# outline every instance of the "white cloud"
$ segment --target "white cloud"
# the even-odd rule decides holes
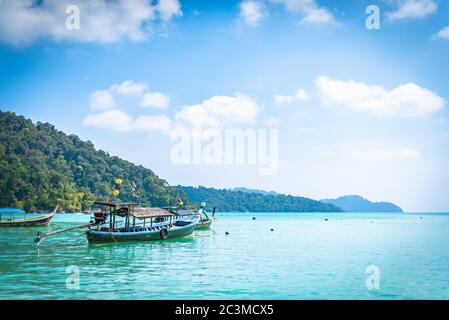
[[[121,83],[112,85],[106,90],[96,90],[90,94],[90,105],[92,109],[103,110],[116,107],[115,97],[119,96],[123,96],[137,98],[139,99],[138,105],[142,107],[167,108],[169,107],[170,97],[160,92],[151,92],[147,90],[148,85],[144,82],[137,82],[132,80],[128,80]]]
[[[158,115],[154,116],[150,115],[140,116],[133,122],[132,127],[135,129],[146,131],[154,131],[167,132],[171,129],[172,125],[172,120],[165,115]]]
[[[253,26],[257,26],[262,19],[266,16],[266,12],[264,8],[263,4],[258,1],[250,0],[245,0],[240,3],[239,8],[239,14],[242,20],[248,25]]]
[[[310,100],[310,97],[307,91],[303,89],[299,89],[292,95],[282,95],[278,94],[274,96],[274,101],[276,105],[289,104],[293,103],[294,102],[302,102]]]
[[[380,161],[405,160],[416,160],[421,157],[419,152],[414,149],[406,147],[398,148],[388,149],[384,148],[361,150],[355,151],[353,154],[357,160]]]
[[[113,108],[115,105],[114,98],[112,94],[107,90],[99,90],[92,92],[90,95],[90,106],[92,109],[103,110]]]
[[[397,5],[398,7],[396,11],[386,13],[388,20],[392,21],[413,18],[423,18],[427,16],[436,12],[438,7],[434,0],[396,0]]]
[[[83,124],[87,126],[93,126],[118,131],[127,131],[131,130],[133,119],[126,112],[119,110],[109,110],[99,114],[93,115],[89,115],[83,120]]]
[[[93,126],[105,128],[112,130],[122,131],[139,130],[149,131],[153,130],[158,131],[166,131],[170,129],[171,125],[171,121],[166,115],[146,115],[140,116],[135,119],[129,115],[126,111],[120,109],[115,101],[115,97],[119,96],[132,97],[142,107],[167,108],[169,105],[170,98],[165,94],[158,92],[151,92],[147,91],[148,85],[144,82],[137,82],[130,79],[119,84],[113,84],[106,90],[99,90],[95,91],[90,94],[90,107],[94,110],[107,110],[99,114],[93,114],[89,115],[84,119],[83,124],[89,126]],[[108,110],[107,109],[115,108],[113,110]]]
[[[323,102],[330,105],[335,105],[344,107],[359,111],[364,111],[374,115],[382,115],[404,117],[419,117],[439,111],[445,105],[445,100],[432,91],[412,83],[400,85],[389,92],[381,86],[375,85],[369,85],[364,83],[352,81],[334,80],[327,77],[321,76],[316,81],[318,93]]]
[[[327,8],[321,7],[317,4],[316,0],[271,0],[272,2],[277,3],[284,5],[287,10],[292,12],[296,12],[303,15],[303,19],[298,23],[303,24],[335,24],[337,23],[335,18],[332,14]]]
[[[311,8],[306,11],[306,15],[305,16],[300,22],[300,24],[336,24],[336,21],[334,17],[327,9],[321,8]]]
[[[185,107],[175,115],[176,120],[184,122],[193,125],[198,125],[208,127],[221,127],[227,125],[246,123],[252,123],[255,121],[260,108],[250,97],[242,94],[236,94],[233,96],[215,96],[206,100],[201,103]]]
[[[146,92],[143,96],[139,103],[140,106],[143,107],[166,108],[170,107],[169,106],[170,98],[166,95],[162,93],[158,92]]]
[[[183,14],[179,0],[159,0],[158,5],[157,3],[156,9],[158,12],[160,16],[163,21],[168,21],[172,19],[172,17],[176,16],[179,17],[183,15]]]
[[[147,84],[142,82],[137,82],[130,80],[126,80],[128,81],[125,81],[120,84],[115,84],[110,87],[110,91],[114,93],[115,94],[129,96],[138,96],[143,95],[147,87]]]
[[[445,27],[439,31],[436,35],[438,38],[445,39],[449,39],[449,26],[447,26]]]
[[[257,116],[260,108],[251,98],[245,95],[237,93],[233,96],[214,96],[198,104],[185,106],[171,118],[166,115],[143,115],[135,117],[130,116],[125,110],[121,110],[114,102],[114,94],[119,93],[132,96],[136,93],[141,91],[136,88],[142,88],[145,83],[137,83],[132,81],[128,81],[118,85],[112,85],[109,90],[100,90],[96,91],[91,94],[91,105],[92,109],[103,110],[114,107],[114,110],[107,110],[97,114],[90,114],[84,119],[83,124],[87,126],[94,126],[104,128],[111,130],[126,131],[136,130],[147,131],[159,131],[163,133],[168,134],[175,132],[189,132],[191,126],[197,125],[208,128],[218,128],[222,127],[255,122]],[[167,108],[169,104],[170,98],[159,92],[145,92],[139,96],[139,106],[144,107]],[[272,126],[278,120],[274,118],[270,120]]]
[[[279,124],[280,122],[280,120],[278,118],[274,117],[271,117],[267,118],[265,122],[267,126],[275,126]]]
[[[40,39],[49,38],[57,41],[64,40],[84,42],[92,42],[109,43],[116,42],[123,38],[133,41],[141,41],[147,39],[151,33],[149,22],[156,21],[155,12],[159,13],[160,20],[167,21],[172,17],[182,15],[178,0],[161,0],[155,7],[149,0],[119,0],[115,1],[99,0],[44,0],[40,1],[26,0],[5,0],[0,2],[0,40],[15,45],[25,45]],[[66,27],[65,21],[68,16],[65,9],[70,5],[78,6],[80,10],[80,28],[71,30]]]
[[[98,114],[92,115],[88,115],[83,121],[83,125],[95,127],[104,128],[112,131],[127,132],[132,130],[151,131],[158,131],[168,133],[171,127],[171,121],[166,115],[146,115],[140,116],[135,119],[126,112],[121,110],[109,110]]]

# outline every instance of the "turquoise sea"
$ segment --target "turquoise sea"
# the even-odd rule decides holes
[[[32,241],[38,230],[46,232],[82,223],[90,220],[87,215],[58,214],[50,227],[0,229],[0,299],[449,299],[449,214],[379,213],[221,213],[210,231],[197,231],[188,238],[152,242],[98,245],[88,245],[81,229],[47,238],[38,248]]]

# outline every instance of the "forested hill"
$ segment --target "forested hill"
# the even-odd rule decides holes
[[[232,211],[243,212],[247,211],[264,212],[320,212],[342,211],[336,206],[305,198],[252,191],[248,189],[237,191],[208,188],[179,187],[169,186],[167,182],[157,176],[149,169],[136,165],[100,150],[96,150],[90,141],[84,142],[74,135],[68,135],[56,129],[53,125],[46,123],[35,123],[21,116],[17,116],[13,113],[0,111],[0,207],[18,207],[30,212],[40,210],[51,210],[58,204],[61,211],[74,212],[91,208],[94,200],[98,198],[107,198],[111,200],[136,201],[142,205],[157,206],[176,205],[179,196],[186,204],[189,195],[189,202],[198,202],[206,201],[209,207],[215,206],[221,212]],[[124,179],[119,199],[115,199],[111,196],[116,178]],[[132,195],[131,185],[132,178],[136,182],[138,199]]]
[[[164,180],[155,175],[151,170],[136,165],[100,150],[96,150],[90,141],[84,142],[74,135],[67,135],[47,123],[35,123],[21,116],[17,116],[13,113],[0,111],[0,207],[20,207],[27,211],[44,210],[52,210],[57,203],[61,209],[70,212],[89,209],[97,197],[111,197],[115,179],[120,178],[124,180],[119,198],[124,201],[137,200],[143,205],[163,206],[176,204],[178,196],[186,200],[185,194],[170,185]],[[135,180],[139,199],[133,198],[131,190],[131,179]]]
[[[218,211],[225,212],[244,212],[248,211],[257,212],[339,212],[344,211],[334,205],[325,203],[302,197],[278,194],[265,194],[258,192],[237,191],[225,189],[218,189],[202,187],[178,186],[178,188],[185,192],[191,202],[198,202],[205,201],[208,208],[216,207]]]

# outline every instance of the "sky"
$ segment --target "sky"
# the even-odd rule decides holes
[[[439,0],[378,0],[362,1],[286,0],[203,1],[164,0],[107,1],[55,0],[0,0],[0,110],[15,112],[33,120],[52,123],[60,130],[93,142],[97,148],[149,168],[173,185],[200,185],[221,188],[248,187],[319,199],[357,193],[373,201],[392,201],[408,211],[449,211],[449,117],[447,101],[449,97],[449,2]],[[218,160],[230,151],[224,148],[226,131],[239,129],[256,136],[258,144],[253,144],[257,159],[229,162],[194,160],[178,161],[173,157],[182,140],[205,147],[211,141],[218,142],[213,149]],[[276,164],[269,173],[262,171],[263,135],[271,162]]]

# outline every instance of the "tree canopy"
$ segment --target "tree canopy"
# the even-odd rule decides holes
[[[39,122],[35,124],[22,116],[17,116],[13,113],[0,111],[0,206],[22,208],[27,211],[50,210],[58,204],[61,209],[70,212],[90,209],[95,199],[100,198],[111,198],[115,179],[119,178],[123,179],[123,185],[119,197],[122,201],[137,201],[144,205],[159,206],[176,205],[178,197],[186,201],[186,195],[157,176],[149,169],[136,165],[100,150],[96,150],[90,141],[85,142],[75,135],[68,135],[58,130],[51,124]],[[133,196],[131,190],[131,178],[136,182],[138,199]]]
[[[202,187],[192,187],[178,186],[178,188],[186,193],[191,202],[198,202],[206,201],[208,208],[216,207],[218,211],[227,212],[244,212],[248,211],[253,212],[340,212],[344,210],[332,204],[328,204],[302,197],[278,194],[261,193],[260,191],[248,192],[249,188],[244,191],[237,191],[226,189],[218,189]]]
[[[215,207],[222,212],[243,212],[247,211],[262,212],[334,212],[343,211],[334,205],[321,202],[306,198],[272,193],[253,192],[249,189],[241,190],[232,190],[198,187],[170,186],[165,180],[160,178],[151,170],[96,149],[91,141],[82,141],[77,135],[68,135],[58,130],[51,124],[39,122],[35,124],[30,120],[10,112],[0,112],[0,206],[22,208],[27,211],[51,210],[57,205],[66,212],[75,212],[91,209],[94,201],[100,199],[134,201],[146,206],[176,206],[179,198],[188,206],[205,201],[209,207]],[[122,179],[123,183],[118,198],[114,199],[112,193],[116,179]],[[137,184],[137,198],[132,194],[131,179]]]

